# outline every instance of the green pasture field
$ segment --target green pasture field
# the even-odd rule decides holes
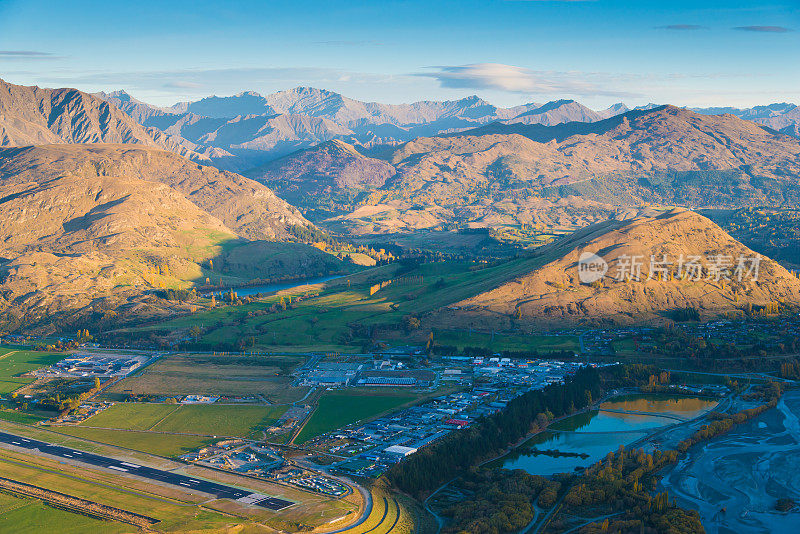
[[[491,334],[476,332],[444,330],[434,330],[434,342],[439,345],[454,346],[461,350],[465,347],[478,347],[485,348],[495,351],[525,351],[534,350],[540,352],[566,350],[579,351],[579,342],[577,336],[520,335]]]
[[[127,331],[152,330],[168,333],[198,325],[205,329],[200,341],[212,346],[230,346],[245,338],[252,350],[267,350],[279,347],[283,350],[296,350],[300,348],[317,347],[344,352],[360,351],[360,345],[350,339],[350,324],[374,325],[399,323],[405,315],[429,312],[498,286],[505,281],[534,269],[552,259],[544,256],[515,259],[495,265],[484,265],[471,262],[444,262],[424,264],[405,273],[397,274],[401,266],[395,265],[377,267],[352,276],[336,280],[320,290],[319,295],[295,303],[285,311],[261,313],[266,311],[278,300],[278,296],[239,306],[226,306],[175,319],[160,324]],[[394,283],[370,295],[369,286],[384,280],[403,278],[409,279],[421,275],[422,281]],[[251,311],[259,315],[247,317]]]
[[[44,367],[51,365],[66,357],[64,354],[55,353],[47,353],[32,351],[20,350],[4,347],[0,347],[0,394],[5,394],[10,393],[34,381],[33,377],[20,376],[26,373]]]
[[[375,417],[381,414],[417,400],[419,396],[411,394],[400,395],[392,393],[369,391],[348,391],[341,391],[327,392],[320,397],[318,406],[295,439],[295,443],[300,444],[324,433],[364,419]]]
[[[17,411],[1,407],[0,408],[0,420],[25,424],[34,424],[45,419],[45,417],[30,413]]]
[[[72,427],[59,427],[57,432],[84,439],[166,457],[177,457],[209,444],[216,440],[210,437],[197,436],[181,434],[163,434],[152,432],[122,430],[98,428],[87,428],[79,426]]]
[[[192,405],[177,405],[134,403],[118,403],[82,422],[80,426],[143,431],[245,437],[274,424],[286,410],[285,406]]]
[[[85,426],[145,431],[150,429],[168,415],[175,412],[179,407],[175,405],[139,403],[120,403],[114,405],[82,422],[80,426]]]
[[[636,344],[635,340],[631,338],[624,338],[612,342],[612,347],[616,355],[627,357],[637,355]]]
[[[37,532],[57,532],[61,534],[82,534],[89,532],[100,534],[111,534],[129,532],[135,527],[118,522],[98,520],[90,517],[52,507],[36,499],[0,494],[0,532],[32,533]]]

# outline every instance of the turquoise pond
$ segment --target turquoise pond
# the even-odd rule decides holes
[[[545,475],[567,472],[590,465],[621,446],[626,446],[645,436],[652,430],[696,417],[716,406],[715,400],[697,397],[680,397],[661,395],[632,395],[613,399],[601,405],[600,409],[572,416],[552,424],[548,430],[535,436],[506,456],[494,462],[495,466],[510,469],[522,469],[532,474]],[[536,451],[557,451],[567,456],[544,454]],[[634,414],[603,410],[623,410],[627,412],[647,412]]]

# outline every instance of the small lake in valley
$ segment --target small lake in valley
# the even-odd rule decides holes
[[[575,415],[551,424],[548,430],[537,435],[504,457],[496,461],[494,465],[508,469],[522,469],[532,474],[547,475],[572,471],[577,468],[586,467],[601,459],[608,453],[638,440],[654,429],[696,418],[716,406],[717,400],[700,397],[664,395],[637,395],[617,397],[600,405],[600,409]]]

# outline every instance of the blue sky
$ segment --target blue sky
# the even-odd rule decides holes
[[[454,99],[474,94],[502,106],[572,97],[596,109],[621,100],[632,106],[651,102],[693,106],[749,106],[779,101],[800,102],[800,0],[753,1],[487,0],[262,1],[258,2],[150,1],[129,2],[0,0],[0,77],[12,83],[53,87],[70,86],[89,91],[124,89],[141,99],[161,106],[214,94],[227,95],[246,90],[267,93],[300,85],[328,88],[362,100],[396,103],[428,99]]]

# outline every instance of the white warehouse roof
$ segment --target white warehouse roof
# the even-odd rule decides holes
[[[418,450],[415,448],[407,447],[398,445],[394,445],[384,449],[384,452],[391,454],[394,454],[402,456],[407,456],[416,452]]]

